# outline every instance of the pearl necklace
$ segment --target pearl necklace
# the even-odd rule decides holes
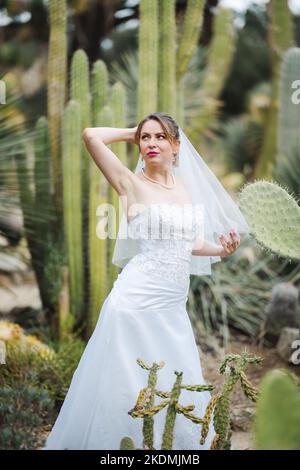
[[[146,175],[143,168],[142,167],[142,172],[145,178],[152,182],[153,182],[162,186],[166,188],[167,189],[173,189],[176,185],[176,181],[175,181],[173,173],[171,173],[171,174],[173,181],[173,186],[169,186],[152,179]]]

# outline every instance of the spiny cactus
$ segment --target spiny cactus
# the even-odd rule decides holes
[[[220,373],[224,374],[228,365],[230,365],[230,372],[223,385],[220,393],[213,404],[215,405],[214,414],[214,427],[217,435],[210,449],[217,450],[229,450],[231,446],[230,437],[231,439],[230,422],[230,401],[232,392],[237,382],[240,381],[243,390],[246,396],[255,402],[257,399],[257,391],[249,381],[246,376],[244,371],[250,363],[259,363],[261,358],[249,355],[246,351],[240,355],[233,354],[227,355],[220,367]]]
[[[204,419],[200,418],[192,413],[195,407],[193,404],[184,406],[179,405],[179,399],[181,390],[186,390],[198,392],[205,391],[211,391],[214,387],[211,385],[194,385],[182,384],[183,372],[174,371],[176,378],[175,382],[172,388],[171,392],[156,390],[157,371],[164,366],[164,362],[158,363],[153,363],[151,367],[142,360],[137,358],[137,363],[143,368],[149,371],[148,386],[140,391],[137,401],[133,409],[127,413],[134,418],[138,417],[144,419],[143,433],[144,439],[143,444],[144,448],[153,449],[153,422],[152,417],[168,405],[162,441],[161,449],[172,449],[174,435],[174,431],[177,413],[183,414],[188,419],[197,424],[203,425],[207,428],[212,413],[206,412]],[[154,405],[154,401],[155,395],[165,399],[159,405]],[[205,441],[206,436],[201,436],[201,442]]]
[[[189,63],[197,43],[203,20],[203,16],[204,0],[189,0],[187,3],[186,13],[185,14],[180,41],[176,55],[176,78],[178,84],[182,78],[187,70]]]
[[[82,214],[80,209],[82,196],[81,187],[81,149],[80,106],[76,101],[71,100],[65,110],[63,122],[63,185],[64,207],[64,229],[65,241],[67,249],[69,271],[70,301],[71,311],[74,317],[79,317],[82,311],[83,305],[83,290],[84,284],[82,236]]]
[[[285,189],[275,182],[261,181],[246,184],[240,191],[240,206],[251,228],[251,234],[260,245],[267,251],[287,258],[291,260],[300,260],[300,209],[296,201]]]
[[[255,448],[259,450],[300,450],[300,388],[299,379],[294,377],[288,370],[277,370],[269,371],[260,383],[260,394],[257,405],[255,416],[254,428],[255,436]]]
[[[48,67],[48,86],[47,91],[48,113],[49,131],[51,151],[52,175],[54,190],[54,199],[59,218],[59,221],[62,225],[62,208],[63,204],[62,191],[61,156],[61,152],[62,138],[61,133],[63,113],[65,104],[67,75],[67,38],[66,34],[67,14],[67,7],[66,0],[50,0],[49,5],[50,35],[49,40]]]
[[[272,174],[276,158],[277,148],[278,104],[279,90],[280,70],[283,54],[285,50],[293,46],[293,37],[292,16],[287,2],[280,0],[274,0],[268,4],[269,28],[268,38],[269,42],[272,67],[272,78],[271,82],[272,86],[271,101],[269,108],[264,134],[264,140],[255,170],[255,178],[265,178],[270,179]]]
[[[97,215],[102,215],[97,213],[97,208],[108,202],[108,182],[93,160],[91,158],[90,167],[89,202],[89,275],[90,282],[89,287],[89,306],[87,322],[87,330],[90,335],[98,319],[100,307],[103,303],[107,295],[108,287],[108,247],[111,240],[103,238],[102,230],[96,226],[99,224],[101,228],[101,221],[98,220]],[[111,112],[108,106],[103,106],[98,114],[98,125],[105,123],[107,126],[111,119]]]
[[[176,49],[174,45],[176,38],[175,4],[175,0],[170,0],[166,2],[158,2],[159,14],[159,19],[160,23],[159,28],[159,42],[160,46],[158,50],[159,57],[158,60],[158,69],[160,70],[160,74],[158,82],[158,99],[157,110],[167,112],[172,115],[176,115],[176,101],[173,96],[176,96]]]
[[[158,28],[159,21],[158,14],[158,0],[141,0],[139,6],[139,16],[140,20],[139,33],[139,44],[138,59],[139,68],[138,91],[138,99],[137,120],[141,119],[146,115],[156,110],[157,104],[158,65],[158,49],[159,45]]]
[[[108,87],[108,73],[106,64],[101,60],[97,60],[93,65],[91,73],[91,95],[92,101],[91,105],[92,119],[92,123],[93,127],[98,127],[102,125],[101,119],[99,119],[99,112],[101,112],[103,107],[108,105],[109,92]]]

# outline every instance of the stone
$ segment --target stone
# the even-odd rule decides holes
[[[268,346],[275,346],[279,339],[282,329],[286,327],[297,328],[299,327],[299,319],[298,304],[299,292],[298,288],[291,283],[287,282],[275,284],[272,290],[271,299],[266,308],[266,318],[260,336],[263,340],[264,344]]]
[[[295,364],[295,360],[297,351],[295,350],[300,349],[300,333],[299,329],[295,328],[286,327],[282,329],[279,340],[276,346],[276,349],[280,357],[286,362]]]

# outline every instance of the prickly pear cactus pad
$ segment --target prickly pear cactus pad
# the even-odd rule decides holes
[[[250,227],[250,235],[254,237],[261,247],[267,251],[289,259],[299,261],[300,259],[300,208],[293,196],[288,193],[287,190],[274,181],[259,180],[253,183],[246,184],[241,190],[239,195],[240,201],[240,207]]]

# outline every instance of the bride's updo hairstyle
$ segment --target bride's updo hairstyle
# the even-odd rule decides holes
[[[139,146],[142,128],[145,122],[151,120],[155,120],[160,123],[166,135],[167,140],[171,143],[176,143],[180,140],[179,127],[175,120],[167,113],[156,112],[148,115],[138,124],[137,130],[135,134],[135,143]],[[176,161],[174,166],[179,166],[178,156],[178,152],[176,156]]]

